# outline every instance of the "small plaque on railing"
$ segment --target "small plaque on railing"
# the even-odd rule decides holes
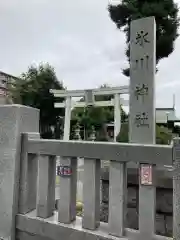
[[[57,169],[57,175],[63,177],[68,177],[72,175],[72,170],[70,166],[58,166]]]
[[[152,166],[147,164],[141,164],[140,167],[141,165],[140,170],[140,181],[141,185],[152,185]]]

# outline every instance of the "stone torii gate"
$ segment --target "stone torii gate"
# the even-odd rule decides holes
[[[124,86],[108,88],[101,88],[82,90],[73,90],[69,91],[65,90],[57,90],[51,89],[50,92],[54,94],[55,97],[64,98],[65,98],[65,102],[61,103],[57,102],[56,104],[55,102],[55,108],[65,108],[65,112],[64,131],[64,135],[63,139],[65,140],[69,140],[70,133],[70,129],[71,113],[72,108],[77,107],[83,108],[87,106],[94,106],[101,107],[110,106],[114,106],[114,141],[116,141],[116,138],[120,131],[121,127],[121,110],[120,105],[128,106],[128,101],[125,100],[121,98],[120,97],[121,94],[128,94],[129,92],[129,87],[130,86],[126,85]],[[114,95],[114,99],[111,99],[111,101],[95,101],[95,96],[101,96],[110,95]],[[72,101],[72,97],[83,97],[85,98],[85,102],[74,102]]]
[[[129,90],[129,86],[120,86],[122,87],[104,88],[91,89],[83,90],[73,90],[69,91],[63,90],[51,90],[51,94],[52,92],[56,98],[65,98],[65,102],[60,103],[60,102],[55,103],[55,108],[65,108],[64,130],[63,139],[67,141],[68,140],[69,140],[70,133],[70,129],[71,113],[72,108],[77,107],[83,108],[87,106],[105,107],[106,106],[114,106],[114,141],[116,141],[116,137],[119,133],[121,128],[121,111],[120,104],[128,106],[128,101],[124,101],[126,100],[120,98],[120,94],[128,94]],[[82,201],[83,200],[82,195],[83,194],[82,189],[82,184],[83,180],[82,179],[81,174],[78,170],[78,174],[77,189],[77,196],[78,200]],[[114,99],[111,99],[111,101],[95,101],[95,96],[101,96],[110,95],[114,95]],[[85,101],[83,102],[78,102],[72,101],[73,96],[74,97],[84,97]],[[84,165],[84,160],[80,158],[78,160],[78,165],[79,167]],[[57,164],[60,165],[60,158],[58,158]]]

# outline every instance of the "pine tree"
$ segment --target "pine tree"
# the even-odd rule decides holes
[[[173,52],[174,48],[174,43],[178,35],[179,18],[178,17],[178,7],[176,3],[172,0],[122,0],[120,4],[115,6],[116,5],[109,5],[108,10],[112,21],[116,24],[117,28],[125,32],[126,36],[126,42],[127,46],[126,51],[126,55],[129,62],[130,54],[129,48],[130,40],[130,22],[133,20],[144,17],[154,16],[156,20],[157,29],[156,34],[157,41],[156,46],[156,52],[157,64],[162,58],[166,58]],[[123,74],[129,77],[129,68],[123,70]]]

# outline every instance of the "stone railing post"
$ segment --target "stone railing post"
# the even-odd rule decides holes
[[[19,183],[20,173],[20,164],[21,142],[21,133],[26,132],[30,132],[32,133],[39,132],[39,110],[24,106],[18,105],[0,105],[0,121],[1,125],[0,130],[0,238],[5,239],[15,240],[15,217],[18,212]]]
[[[120,237],[124,236],[124,230],[126,223],[126,217],[127,209],[126,211],[127,205],[127,168],[126,163],[121,163],[114,161],[110,161],[109,178],[109,216],[108,221],[109,229],[109,233],[114,236]]]
[[[174,166],[173,173],[173,240],[180,240],[180,138],[175,138],[173,141],[173,168]]]
[[[46,218],[47,218],[53,215],[53,213],[55,205],[55,178],[56,164],[56,160],[54,156],[39,155],[38,158],[38,168],[37,187],[37,208],[36,206],[37,213],[37,217]]]
[[[83,200],[83,179],[84,163],[84,159],[82,158],[77,158],[77,198],[77,202],[82,202]],[[74,132],[74,140],[80,141],[82,140],[81,137],[80,133],[81,129],[81,126],[77,122]]]
[[[76,203],[77,183],[77,158],[73,158],[63,157],[61,158],[60,175],[60,185],[59,190],[60,200],[58,203],[58,218],[59,222],[67,224],[70,223],[76,219]]]
[[[37,132],[38,133],[23,133],[21,139],[22,140],[21,147],[21,166],[19,186],[19,197],[18,212],[21,214],[25,214],[35,209],[36,207],[37,187],[38,164],[38,158],[36,154],[28,154],[28,140],[31,139],[39,139],[41,135]]]
[[[83,192],[83,197],[84,209],[83,220],[82,222],[83,228],[93,230],[100,226],[100,171],[101,163],[100,159],[85,159],[84,162],[84,171]],[[96,137],[95,127],[92,127],[92,131],[89,138],[90,141],[95,141]]]

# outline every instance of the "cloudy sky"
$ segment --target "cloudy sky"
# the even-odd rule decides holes
[[[29,1],[25,0],[2,0],[0,4],[0,30],[1,34],[0,43],[0,70],[4,71],[10,74],[17,75],[26,70],[31,63],[48,62],[54,66],[59,79],[63,81],[65,86],[69,89],[93,88],[105,83],[115,86],[128,84],[127,78],[122,75],[121,70],[127,64],[124,52],[125,46],[125,38],[123,33],[116,29],[115,25],[110,19],[108,15],[107,8],[108,0],[78,0],[74,1],[66,0],[33,0]],[[179,77],[180,73],[180,38],[176,41],[175,50],[168,59],[162,60],[159,65],[159,72],[156,77],[156,85],[157,107],[171,107],[174,93],[176,96],[177,113],[180,118],[180,92],[180,81]]]

